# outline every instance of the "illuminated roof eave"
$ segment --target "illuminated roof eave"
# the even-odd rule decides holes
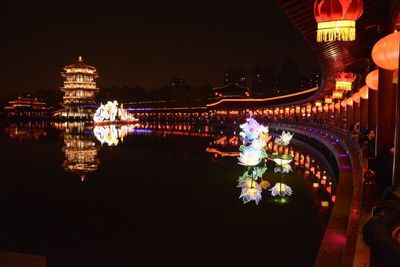
[[[313,87],[313,88],[298,92],[286,95],[279,96],[266,98],[239,98],[237,99],[233,98],[227,99],[223,99],[213,103],[207,104],[207,107],[212,107],[220,104],[224,102],[266,102],[274,100],[290,98],[291,97],[302,95],[318,91],[319,87]]]

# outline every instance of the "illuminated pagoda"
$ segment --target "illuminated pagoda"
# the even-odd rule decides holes
[[[15,100],[9,101],[8,104],[9,106],[4,107],[4,110],[7,116],[12,117],[23,117],[32,118],[43,117],[47,115],[47,113],[48,109],[45,107],[46,103],[44,102],[39,101],[35,98],[27,97],[19,97]]]
[[[214,97],[221,98],[243,98],[250,97],[251,93],[250,88],[241,86],[236,83],[232,83],[225,86],[220,87],[216,87],[212,89],[212,93]]]
[[[99,90],[97,87],[95,80],[99,77],[98,73],[95,67],[88,65],[84,63],[82,57],[79,57],[78,62],[64,67],[64,71],[60,73],[65,79],[63,87],[59,88],[65,93],[63,99],[64,111],[61,113],[62,117],[81,119],[89,119],[93,111],[89,106],[95,104],[95,97]]]

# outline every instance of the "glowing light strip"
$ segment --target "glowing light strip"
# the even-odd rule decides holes
[[[206,148],[206,152],[211,153],[217,154],[221,156],[222,157],[237,157],[241,154],[238,152],[224,152],[217,150],[219,149],[211,148]]]
[[[291,97],[305,94],[319,90],[318,89],[318,87],[313,87],[315,88],[308,89],[303,91],[290,94],[286,95],[279,96],[267,98],[253,99],[224,99],[220,100],[217,102],[209,104],[207,104],[207,107],[209,107],[217,105],[223,102],[261,102],[274,100],[287,98]]]

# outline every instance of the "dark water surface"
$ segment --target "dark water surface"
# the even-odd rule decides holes
[[[294,172],[284,175],[285,183],[292,187],[293,193],[286,204],[275,202],[269,191],[263,189],[261,202],[257,205],[253,202],[245,204],[239,199],[240,189],[236,187],[238,178],[244,170],[234,157],[219,157],[207,152],[206,148],[213,148],[237,151],[236,141],[229,141],[234,135],[224,137],[224,133],[213,134],[206,128],[197,129],[178,127],[167,130],[161,126],[135,128],[116,146],[102,145],[93,135],[92,127],[80,125],[46,124],[16,125],[2,126],[0,138],[0,160],[1,164],[0,189],[0,250],[41,255],[46,256],[48,266],[171,266],[234,266],[259,264],[263,266],[312,266],[332,204],[331,196],[322,183],[318,189],[313,189],[312,184],[319,181],[313,174],[305,175],[306,168],[292,164]],[[273,185],[281,179],[281,175],[273,173],[274,165],[268,162],[269,171],[263,176]],[[313,154],[309,163],[322,171],[323,167],[312,161]],[[320,207],[323,199],[328,201],[330,208]]]

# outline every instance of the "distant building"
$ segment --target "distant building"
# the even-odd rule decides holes
[[[251,90],[247,87],[241,86],[236,83],[232,83],[225,86],[220,87],[216,87],[212,89],[212,93],[214,97],[221,98],[243,98],[250,97],[251,95]]]
[[[48,114],[48,110],[45,102],[38,101],[36,98],[26,97],[18,97],[17,99],[8,102],[9,106],[4,107],[5,114],[10,117],[39,118],[46,117]]]
[[[85,64],[80,56],[78,62],[64,67],[64,70],[61,74],[65,79],[63,86],[59,89],[64,92],[63,101],[64,110],[60,113],[62,117],[81,119],[89,119],[95,110],[89,106],[95,104],[95,97],[99,90],[96,85],[95,79],[99,78],[99,75],[95,67]]]

